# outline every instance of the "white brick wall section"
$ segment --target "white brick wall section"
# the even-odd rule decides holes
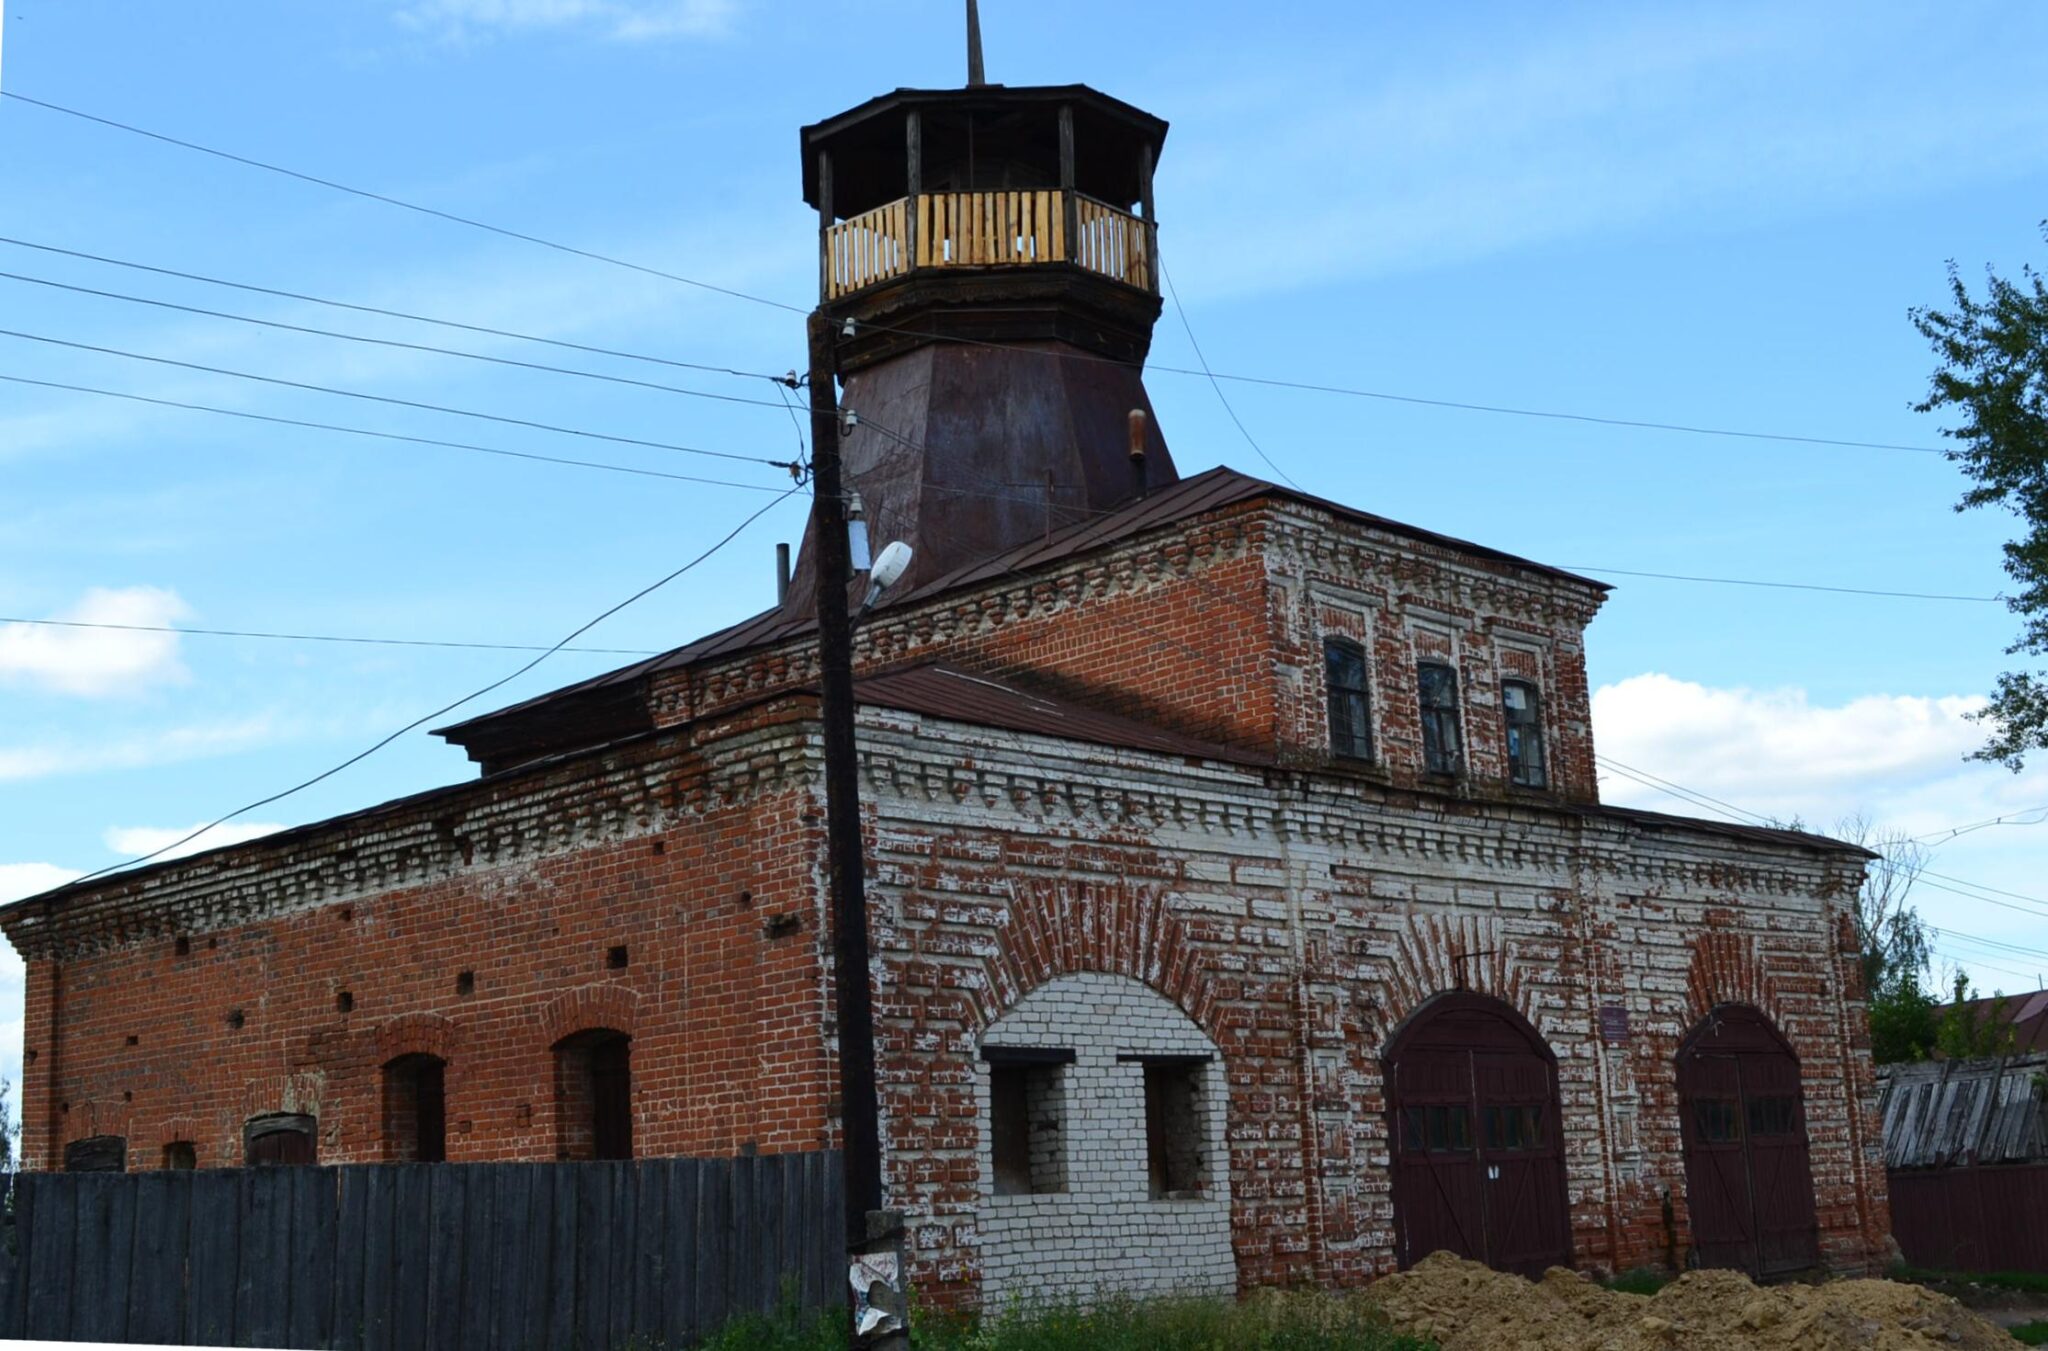
[[[982,1294],[985,1304],[1079,1300],[1115,1291],[1141,1297],[1175,1293],[1230,1294],[1237,1280],[1231,1241],[1222,1060],[1214,1045],[1181,1009],[1149,987],[1128,977],[1088,972],[1056,977],[1028,995],[984,1033],[985,1044],[1072,1049],[1076,1057],[1062,1075],[1066,1191],[1012,1196],[995,1195],[989,1121],[989,1069],[981,1062],[976,1087],[980,1140]],[[1202,1141],[1202,1193],[1198,1199],[1153,1200],[1149,1186],[1143,1064],[1119,1056],[1210,1056],[1199,1074],[1198,1112]]]

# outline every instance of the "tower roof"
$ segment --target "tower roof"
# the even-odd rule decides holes
[[[1061,105],[1073,109],[1076,182],[1085,192],[1117,205],[1136,203],[1143,191],[1138,166],[1141,147],[1150,144],[1155,159],[1168,131],[1167,121],[1083,84],[1015,87],[993,84],[953,89],[928,90],[900,88],[801,129],[804,201],[816,208],[822,205],[818,156],[824,151],[832,158],[832,210],[843,218],[905,196],[909,190],[905,150],[906,122],[913,112],[931,120],[926,130],[928,158],[944,152],[928,138],[941,136],[947,118],[986,120],[988,134],[1001,135],[1005,122],[1015,123],[1016,134],[1032,140],[1057,137],[1054,116]],[[1040,148],[1050,162],[1058,162],[1058,145],[1055,139]]]

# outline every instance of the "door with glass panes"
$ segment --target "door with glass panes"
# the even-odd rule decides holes
[[[1570,1244],[1554,1058],[1538,1033],[1507,1004],[1484,996],[1459,992],[1438,997],[1409,1019],[1390,1044],[1386,1061],[1392,1136],[1393,1198],[1398,1259],[1403,1268],[1440,1249],[1502,1269],[1537,1276],[1550,1265],[1569,1264]]]

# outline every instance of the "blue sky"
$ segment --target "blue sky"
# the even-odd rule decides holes
[[[1157,179],[1165,265],[1217,370],[1432,398],[1925,447],[1939,427],[1908,410],[1931,366],[1905,311],[1941,297],[1942,266],[2039,262],[2048,203],[2048,12],[2013,5],[1367,6],[1213,4],[1055,7],[984,4],[992,80],[1093,83],[1174,123]],[[962,77],[959,5],[948,0],[766,5],[737,0],[358,0],[193,7],[96,0],[13,0],[6,8],[4,88],[800,306],[815,297],[814,219],[799,199],[796,128],[896,85],[951,85]],[[676,566],[770,499],[767,467],[563,437],[0,338],[0,374],[738,481],[734,489],[536,465],[0,384],[0,615],[543,644]],[[1936,455],[1663,433],[1233,385],[1234,406],[1271,457],[1312,492],[1563,565],[1992,596],[2008,520],[1951,512],[1962,480]],[[1752,811],[1826,824],[1853,812],[1919,835],[2048,805],[2048,767],[2019,776],[1961,761],[2015,621],[2000,607],[1613,578],[1620,586],[1590,634],[1601,752]],[[0,236],[743,371],[781,372],[804,360],[798,317],[294,182],[11,101],[0,103]],[[0,891],[20,895],[119,859],[302,777],[519,664],[517,654],[0,628]],[[776,404],[732,404],[251,328],[0,279],[0,328],[745,456],[788,458],[796,433],[766,381],[589,358],[562,363]],[[772,543],[798,537],[802,505],[787,501],[700,570],[593,631],[590,646],[657,650],[752,612],[772,599]],[[2004,824],[1941,845],[1936,870],[2006,891],[2013,910],[1923,887],[1922,911],[1957,933],[2048,952],[2048,826]],[[255,297],[0,244],[0,271],[307,324],[553,362],[560,354]],[[305,821],[467,775],[461,754],[419,733],[316,789],[256,814],[256,826]],[[1149,384],[1180,467],[1264,469],[1201,379],[1158,372]],[[1943,937],[1984,987],[2033,988],[2048,958]],[[477,708],[532,694],[622,659],[563,653]],[[18,1077],[20,968],[0,960],[0,1076]],[[1154,363],[1197,365],[1177,315],[1168,310]],[[1684,805],[1618,777],[1609,800],[1680,811]]]

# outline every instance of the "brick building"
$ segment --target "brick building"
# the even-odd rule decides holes
[[[882,97],[804,131],[806,199],[820,211],[822,305],[847,334],[840,346],[849,472],[876,538],[912,541],[917,561],[857,632],[859,726],[888,1198],[908,1213],[925,1296],[955,1303],[1106,1283],[1138,1291],[1360,1280],[1444,1246],[1516,1269],[1701,1261],[1762,1271],[1874,1265],[1889,1223],[1850,907],[1866,855],[1832,840],[1609,807],[1598,802],[1583,641],[1604,584],[1222,469],[1179,477],[1139,378],[1159,304],[1151,178],[1166,124],[1087,87],[974,87]],[[838,1131],[809,548],[775,609],[668,654],[443,731],[481,766],[480,778],[228,848],[74,884],[0,910],[0,926],[29,961],[23,1143],[29,1167],[212,1167],[248,1162],[587,1158],[830,1149]]]

